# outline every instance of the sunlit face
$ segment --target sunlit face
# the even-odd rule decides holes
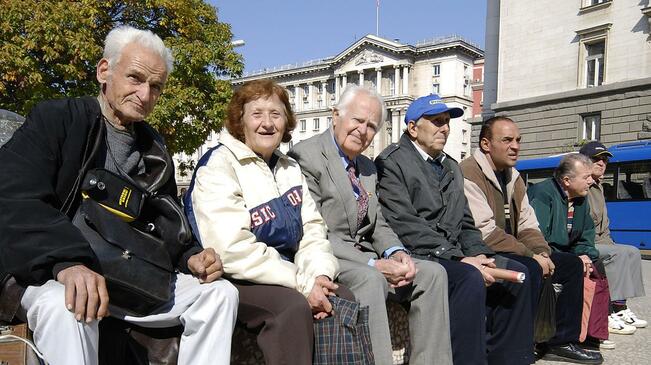
[[[606,156],[597,156],[590,158],[593,162],[592,167],[592,176],[594,180],[599,180],[604,176],[605,172],[609,158]]]
[[[130,43],[124,47],[118,60],[110,68],[107,59],[102,59],[97,66],[97,79],[103,87],[104,97],[112,117],[124,125],[143,120],[151,113],[158,99],[161,94],[167,78],[166,63],[159,54],[148,48],[136,43]]]
[[[343,113],[335,109],[332,122],[335,140],[343,152],[348,158],[352,159],[359,155],[370,145],[376,133],[382,117],[381,103],[375,98],[365,93],[358,93],[350,102]]]
[[[245,144],[254,152],[262,157],[265,161],[269,161],[274,151],[280,144],[287,125],[287,118],[284,105],[278,96],[274,94],[269,97],[262,97],[248,102],[244,104],[244,109],[242,118]]]
[[[407,131],[418,146],[430,156],[434,158],[443,150],[450,132],[450,116],[448,112],[445,112],[430,116],[423,116],[417,121],[410,121],[407,127]]]
[[[562,180],[562,184],[570,199],[577,197],[583,197],[587,196],[590,187],[594,181],[592,177],[592,166],[587,166],[579,162],[575,162],[574,171],[574,176],[572,177],[565,176]]]
[[[492,126],[491,130],[492,134],[491,139],[483,138],[480,142],[483,151],[488,152],[488,159],[494,169],[499,171],[516,166],[520,148],[521,136],[518,128],[516,124],[507,120],[497,120]]]

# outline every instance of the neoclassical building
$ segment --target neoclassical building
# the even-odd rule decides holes
[[[451,131],[445,151],[455,159],[461,160],[470,154],[470,124],[465,121],[473,117],[473,70],[478,60],[483,60],[483,50],[476,45],[458,36],[441,37],[409,45],[371,35],[366,35],[335,56],[296,64],[277,67],[248,73],[231,81],[235,88],[247,81],[265,78],[270,78],[287,88],[298,123],[292,135],[292,141],[280,147],[285,152],[296,143],[329,129],[332,119],[332,106],[336,104],[341,93],[348,84],[355,84],[374,89],[386,99],[387,119],[366,153],[370,157],[375,157],[390,143],[397,142],[404,128],[404,117],[407,108],[415,98],[432,93],[437,93],[449,104],[466,110],[465,116],[451,120]],[[192,156],[176,155],[175,162],[197,160],[206,149],[216,143],[215,135]],[[179,177],[179,185],[183,185],[191,176]]]

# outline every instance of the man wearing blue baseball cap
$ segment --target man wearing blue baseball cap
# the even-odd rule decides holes
[[[451,336],[454,364],[533,364],[533,345],[532,295],[530,282],[509,283],[496,279],[487,272],[487,268],[505,268],[529,274],[525,266],[501,256],[495,256],[493,251],[486,246],[474,224],[464,192],[464,180],[457,162],[443,152],[450,130],[450,119],[461,117],[464,111],[456,107],[449,107],[436,93],[416,99],[408,108],[405,119],[406,129],[398,143],[388,146],[376,159],[379,183],[378,192],[383,214],[389,224],[414,257],[438,262],[446,269],[448,277]]]

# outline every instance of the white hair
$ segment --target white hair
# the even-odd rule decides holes
[[[134,42],[150,49],[158,54],[165,61],[166,67],[166,71],[168,75],[172,72],[174,61],[171,50],[166,47],[159,36],[148,30],[142,30],[126,25],[113,28],[108,34],[105,40],[105,44],[103,54],[103,58],[108,60],[109,67],[113,67],[119,59],[125,46]]]
[[[374,90],[359,86],[355,84],[348,84],[342,93],[338,102],[334,108],[342,115],[346,115],[346,110],[349,105],[358,94],[363,93],[367,95],[376,100],[380,104],[381,112],[381,118],[377,126],[378,132],[385,121],[387,114],[386,106],[384,101],[382,97]]]

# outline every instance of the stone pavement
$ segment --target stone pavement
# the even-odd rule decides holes
[[[605,365],[642,365],[651,364],[651,324],[649,327],[638,329],[634,335],[615,335],[611,334],[609,339],[616,343],[616,348],[613,350],[602,350]],[[647,295],[646,297],[630,299],[628,302],[629,307],[641,318],[651,322],[651,260],[642,260],[642,266],[645,288]],[[568,364],[552,361],[546,361],[540,360],[535,363],[537,365],[547,365]]]

